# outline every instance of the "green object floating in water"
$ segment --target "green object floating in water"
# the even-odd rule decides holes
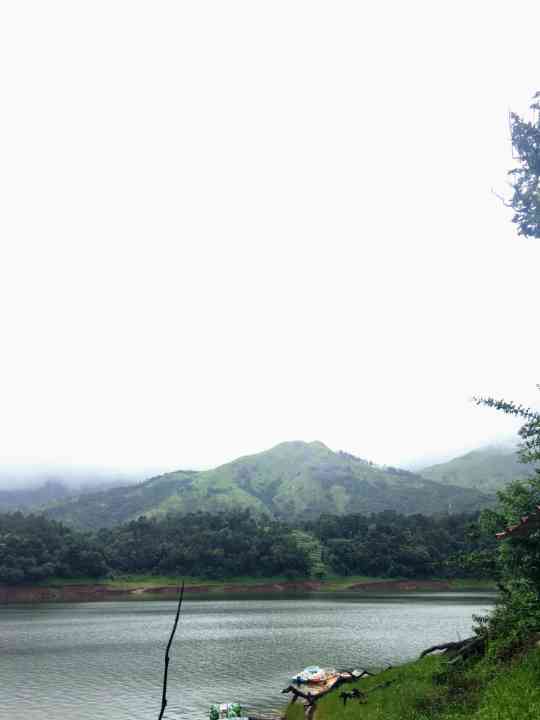
[[[242,718],[242,711],[241,706],[237,703],[222,703],[220,704],[214,704],[210,706],[209,720],[227,720],[231,718]]]

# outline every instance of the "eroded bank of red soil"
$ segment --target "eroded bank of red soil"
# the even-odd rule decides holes
[[[117,588],[106,585],[89,585],[29,586],[10,586],[0,585],[0,603],[74,602],[86,602],[129,599],[135,597],[153,596],[176,597],[178,590],[176,586],[169,586]],[[229,584],[222,586],[198,585],[186,585],[185,593],[249,593],[312,592],[332,590],[331,584],[316,581],[270,583],[264,584]],[[450,583],[445,581],[402,580],[398,581],[362,582],[340,587],[340,591],[371,592],[402,592],[423,590],[428,591],[448,591],[452,589]]]

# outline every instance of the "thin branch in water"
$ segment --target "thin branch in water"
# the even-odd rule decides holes
[[[183,598],[185,581],[183,579],[179,595],[177,610],[173,626],[165,652],[165,661],[163,681],[162,702],[161,709],[158,720],[162,720],[167,703],[166,692],[167,694],[168,665],[169,667],[169,653],[179,620]]]

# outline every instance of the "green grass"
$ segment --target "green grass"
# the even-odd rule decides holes
[[[286,720],[304,720],[305,715],[304,710],[304,705],[298,702],[290,705],[287,709],[286,716]]]
[[[388,578],[384,577],[354,576],[347,576],[327,575],[324,579],[323,591],[346,591],[349,586],[362,583],[381,583],[397,581],[413,582],[420,582],[423,580],[448,583],[450,587],[451,591],[460,591],[497,590],[497,585],[495,581],[490,579],[460,578],[449,579],[441,577],[435,578],[408,578],[394,577]]]
[[[94,578],[90,577],[68,578],[51,577],[36,584],[44,586],[85,585],[105,585],[116,589],[124,588],[129,589],[171,586],[178,586],[179,578],[174,576],[143,574],[127,574],[113,578]],[[214,580],[198,577],[184,577],[187,586],[193,585],[206,586],[212,590],[217,591],[231,585],[266,585],[287,583],[292,581],[283,576],[278,576],[266,578],[247,576],[241,576]],[[403,579],[401,578],[386,578],[363,576],[345,576],[327,575],[322,583],[321,592],[346,592],[349,586],[362,583],[383,583]],[[478,579],[455,579],[448,581],[452,591],[496,590],[496,585],[493,581]],[[299,578],[298,582],[307,581],[311,578]]]
[[[477,720],[531,720],[540,718],[540,650],[535,650],[519,663],[507,674],[501,673],[497,679],[491,683],[480,703],[477,711],[473,717]],[[448,720],[462,718],[466,716],[448,715]]]
[[[368,694],[368,702],[348,701],[344,707],[339,695],[340,689],[322,700],[317,711],[317,720],[349,719],[362,718],[362,720],[409,720],[418,717],[415,713],[416,699],[420,697],[433,701],[441,691],[433,685],[431,680],[434,670],[439,667],[440,659],[431,657],[420,661],[389,670],[377,677],[368,678],[346,686],[341,689],[348,690],[357,687]],[[384,682],[393,682],[389,687],[373,689]]]
[[[129,588],[171,586],[176,586],[180,583],[178,576],[153,575],[149,574],[128,574],[110,578],[93,578],[89,577],[75,578],[67,578],[51,577],[37,584],[44,586],[73,585],[104,585],[117,588]],[[198,577],[186,577],[184,579],[187,586],[192,585],[202,585],[214,588],[218,588],[228,585],[257,585],[280,584],[296,581],[284,576],[264,577],[240,576],[214,580]],[[345,590],[349,585],[361,582],[382,582],[387,579],[362,576],[353,576],[345,577],[331,576],[324,581],[324,590],[335,591]],[[311,578],[299,578],[297,582],[309,581]]]
[[[358,575],[352,576],[340,576],[331,574],[326,576],[325,577],[323,583],[323,591],[336,592],[342,592],[352,585],[363,583],[382,583],[401,579],[399,578],[386,578]]]
[[[147,574],[128,574],[112,578],[93,578],[89,577],[79,578],[66,578],[52,577],[37,584],[45,586],[80,585],[104,585],[109,587],[130,589],[169,586],[177,586],[185,579],[186,586],[197,585],[218,589],[230,584],[245,585],[256,585],[288,582],[285,577],[281,576],[268,578],[238,577],[215,580],[204,578],[187,576],[183,578],[176,576],[155,575]]]
[[[452,590],[460,591],[490,590],[496,591],[498,589],[496,580],[486,579],[463,578],[465,579],[453,579],[449,581]]]
[[[446,659],[440,656],[433,656],[389,670],[377,676],[343,686],[347,690],[357,687],[367,693],[367,700],[364,704],[352,699],[344,707],[339,697],[340,689],[330,694],[318,703],[316,720],[422,720],[538,720],[540,716],[540,649],[534,648],[526,656],[514,659],[510,664],[496,666],[487,659],[449,670]],[[303,716],[303,706],[298,703],[288,706],[286,720],[300,720]],[[375,687],[390,681],[390,686],[379,688]]]

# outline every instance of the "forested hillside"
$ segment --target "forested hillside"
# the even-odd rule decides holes
[[[215,513],[244,507],[279,519],[316,518],[322,513],[344,514],[381,512],[387,510],[410,513],[466,512],[489,506],[493,498],[475,490],[436,483],[417,474],[391,467],[382,467],[344,452],[333,452],[322,443],[286,442],[262,453],[241,458],[212,470],[202,471],[179,471],[156,477],[135,486],[114,489],[62,502],[47,510],[48,516],[82,528],[109,527],[144,515],[157,516],[172,512],[185,514],[199,511]]]
[[[25,516],[20,513],[0,515],[0,583],[14,584],[35,582],[51,578],[101,577],[129,573],[186,576],[215,579],[249,576],[259,578],[281,576],[296,578],[322,577],[327,574],[425,578],[436,575],[448,577],[472,575],[489,574],[489,559],[493,552],[494,538],[480,538],[475,517],[468,515],[445,515],[434,517],[387,512],[370,515],[324,515],[313,521],[293,525],[254,514],[247,510],[238,510],[230,513],[174,515],[151,519],[143,518],[112,528],[91,533],[78,531],[38,515]],[[475,564],[475,558],[482,558],[481,564]]]
[[[0,490],[0,511],[5,512],[38,508],[68,498],[72,494],[64,484],[56,481],[48,481],[36,487],[5,490]]]
[[[23,468],[12,472],[0,469],[0,512],[8,512],[20,510],[24,512],[41,509],[56,502],[62,501],[89,493],[107,490],[135,483],[146,478],[139,471],[130,475],[117,472],[108,472],[104,470],[68,469],[60,469],[29,470],[26,474]]]
[[[523,479],[531,475],[531,470],[525,465],[519,461],[515,448],[495,445],[477,449],[447,462],[435,465],[418,470],[423,477],[438,483],[472,489],[488,494],[493,493],[505,487],[514,480]]]

